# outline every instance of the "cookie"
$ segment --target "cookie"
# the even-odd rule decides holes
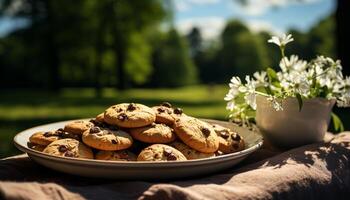
[[[61,139],[59,136],[59,134],[54,131],[49,131],[45,132],[39,131],[41,132],[37,132],[30,136],[29,141],[34,144],[39,145],[46,146],[55,141]]]
[[[219,151],[220,151],[226,154],[229,153],[231,153],[239,151],[244,150],[245,146],[244,139],[237,133],[229,129],[219,125],[215,124],[216,125],[212,125],[215,131],[219,137]]]
[[[156,114],[156,123],[161,123],[166,124],[170,126],[174,124],[175,120],[182,116],[183,115],[185,115],[182,110],[181,108],[173,108],[171,104],[167,102],[165,102],[160,105],[161,106],[156,106],[152,107]]]
[[[215,157],[215,154],[213,153],[203,153],[198,151],[191,148],[185,144],[181,142],[177,141],[170,144],[169,145],[180,151],[188,160],[196,159],[200,159],[205,158]]]
[[[84,132],[82,136],[82,139],[85,144],[93,148],[101,150],[106,150],[110,151],[121,150],[129,148],[133,143],[133,139],[132,138],[129,134],[124,131],[120,130],[114,130],[107,128],[101,128],[96,126]]]
[[[100,123],[104,123],[104,113],[101,113],[95,117],[95,120]]]
[[[69,123],[65,125],[64,130],[65,131],[69,133],[81,135],[84,132],[94,126],[94,124],[88,121],[78,120],[79,121],[74,121]]]
[[[150,108],[146,106],[141,104],[129,103],[124,103],[116,105],[115,105],[108,108],[104,113],[104,121],[109,124],[114,125],[116,125],[120,127],[129,128],[134,128],[146,126],[151,124],[155,122],[156,116],[155,112]]]
[[[219,139],[216,133],[211,125],[205,122],[198,119],[192,117],[186,116],[187,117],[182,117],[175,121],[173,128],[178,137],[187,145],[192,148],[200,152],[205,153],[213,153],[218,150],[219,144]]]
[[[154,124],[145,127],[129,129],[128,131],[134,139],[147,143],[169,143],[175,140],[176,138],[175,134],[173,131],[173,129],[166,125],[162,124],[158,124],[152,123]]]
[[[94,158],[93,154],[92,149],[77,140],[73,139],[62,139],[53,142],[46,147],[43,151],[43,152],[51,155],[68,157],[81,158],[92,159]]]
[[[96,154],[95,159],[100,160],[118,161],[136,161],[137,158],[136,155],[131,152],[127,150],[122,150],[120,151],[100,151]]]
[[[28,142],[27,145],[28,147],[34,150],[42,152],[46,147],[47,146],[31,143],[32,142]]]
[[[142,150],[138,156],[137,160],[140,161],[182,161],[187,160],[186,158],[181,152],[170,146],[161,144],[154,144]]]

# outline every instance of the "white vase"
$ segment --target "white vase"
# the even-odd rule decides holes
[[[332,108],[335,104],[335,100],[328,100],[324,98],[316,98],[305,100],[303,101],[303,105],[301,111],[299,111],[299,105],[296,98],[288,98],[283,100],[282,103],[283,111],[275,111],[270,102],[265,97],[258,95],[257,98],[256,123],[263,135],[273,143],[278,146],[285,147],[293,147],[315,142],[322,141],[327,130],[331,116]]]

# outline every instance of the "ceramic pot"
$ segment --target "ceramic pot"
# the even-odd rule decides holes
[[[263,135],[274,144],[281,147],[294,147],[316,142],[322,141],[327,130],[331,116],[332,108],[335,104],[335,100],[328,100],[324,98],[316,98],[305,100],[304,99],[302,108],[300,112],[297,98],[288,98],[283,100],[282,103],[283,111],[276,111],[266,97],[258,95],[257,98],[256,123]]]

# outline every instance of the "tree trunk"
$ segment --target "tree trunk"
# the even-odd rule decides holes
[[[104,17],[101,17],[99,21],[99,24],[98,29],[96,35],[96,54],[95,73],[95,82],[94,84],[96,97],[101,97],[102,95],[102,86],[100,80],[102,68],[102,56],[104,48],[103,39],[103,33],[105,29]]]
[[[117,87],[120,90],[125,90],[127,87],[127,79],[125,71],[125,65],[127,54],[127,34],[124,30],[123,32],[122,24],[123,24],[119,18],[117,11],[118,7],[117,3],[119,2],[112,1],[112,7],[111,5],[112,10],[111,15],[112,13],[112,18],[114,23],[112,25],[112,30],[114,38],[114,43],[113,45],[115,57],[117,62],[116,63],[116,69],[118,82]]]
[[[348,9],[350,8],[350,1],[348,0],[337,0],[336,21],[336,28],[337,50],[337,54],[342,63],[343,69],[344,74],[349,75],[350,75],[350,59],[349,55],[350,49],[349,43],[350,45],[350,30],[347,23],[350,18],[350,13]]]
[[[60,90],[61,88],[61,81],[60,77],[59,70],[60,63],[58,55],[58,48],[55,41],[56,26],[56,22],[54,16],[53,10],[51,6],[51,2],[49,0],[46,5],[47,5],[47,29],[48,27],[47,34],[47,55],[49,71],[49,75],[50,79],[49,81],[50,85],[49,86],[51,90],[56,92]]]

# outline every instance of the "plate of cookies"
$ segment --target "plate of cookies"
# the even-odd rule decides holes
[[[89,177],[108,178],[138,180],[171,179],[202,175],[212,173],[232,167],[262,146],[263,139],[258,130],[239,126],[231,122],[208,119],[199,119],[185,114],[182,109],[173,106],[167,101],[158,106],[150,107],[136,103],[123,103],[111,106],[102,113],[91,119],[82,119],[58,122],[39,126],[28,129],[17,134],[14,139],[15,146],[22,151],[27,153],[30,158],[36,162],[49,168],[66,173]]]

